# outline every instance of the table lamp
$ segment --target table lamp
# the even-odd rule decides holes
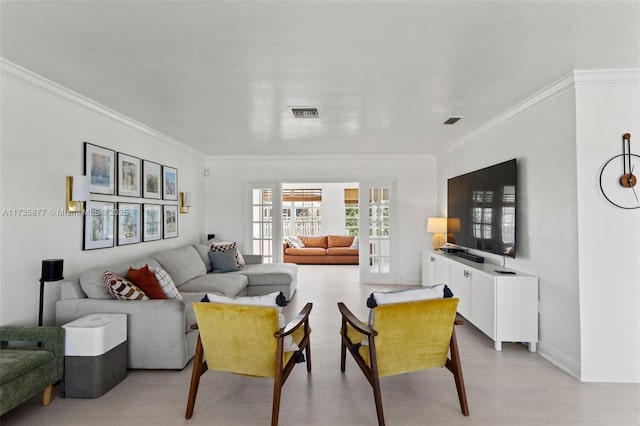
[[[434,233],[434,238],[433,236],[432,242],[434,250],[436,250],[446,243],[446,240],[443,234],[447,232],[447,218],[435,217],[433,218],[428,218],[427,228],[427,232]]]

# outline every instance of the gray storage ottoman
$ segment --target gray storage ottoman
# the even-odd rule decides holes
[[[65,353],[64,374],[61,389],[61,396],[72,398],[95,398],[101,396],[111,389],[126,377],[127,371],[127,314],[91,314],[61,326],[65,329]]]

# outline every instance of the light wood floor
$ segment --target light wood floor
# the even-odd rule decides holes
[[[519,343],[503,344],[503,352],[495,352],[491,340],[469,324],[456,328],[471,417],[461,415],[452,375],[444,368],[382,379],[382,393],[387,425],[536,425],[622,426],[640,425],[640,385],[580,383]],[[182,371],[130,371],[124,381],[98,399],[62,399],[55,388],[52,403],[44,408],[37,397],[4,415],[0,421],[3,426],[22,425],[116,425],[120,426],[133,425],[268,425],[271,413],[272,381],[209,371],[202,377],[193,419],[184,419],[191,369],[191,363]],[[366,318],[365,299],[372,290],[388,289],[382,286],[362,286],[357,283],[357,266],[301,266],[298,291],[286,312],[290,318],[308,301],[315,303],[311,316],[313,372],[309,375],[302,364],[294,369],[283,390],[279,425],[328,425],[377,425],[372,390],[352,359],[348,358],[346,374],[339,370],[339,319],[336,303],[343,300],[360,318]]]

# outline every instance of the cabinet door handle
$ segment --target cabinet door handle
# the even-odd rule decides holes
[[[431,262],[435,262],[435,258],[432,256],[431,255],[430,260]]]
[[[471,273],[469,271],[465,270],[464,271],[464,277],[470,277],[471,275]]]

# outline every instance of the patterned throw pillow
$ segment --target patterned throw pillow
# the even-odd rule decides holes
[[[104,282],[108,291],[115,299],[122,300],[147,300],[149,299],[143,291],[126,279],[115,274],[107,270],[104,274]]]
[[[213,242],[211,246],[211,251],[216,252],[225,252],[223,251],[233,250],[234,252],[238,269],[242,269],[246,263],[244,259],[237,249],[237,242]]]
[[[150,269],[154,274],[159,284],[167,299],[177,299],[181,301],[185,301],[179,292],[174,282],[170,276],[165,270],[161,268],[151,267]]]

